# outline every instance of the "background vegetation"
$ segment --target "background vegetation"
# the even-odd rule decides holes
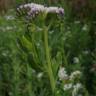
[[[60,66],[64,66],[70,75],[72,71],[79,70],[82,72],[82,76],[80,80],[86,90],[86,94],[80,95],[83,96],[95,96],[96,94],[96,11],[96,0],[16,0],[15,2],[10,0],[1,0],[0,3],[0,10],[1,14],[0,19],[0,96],[74,96],[70,94],[69,90],[68,93],[62,91],[64,90],[57,83],[56,90],[57,90],[55,94],[53,94],[51,88],[50,83],[45,71],[47,71],[42,66],[47,63],[46,62],[43,40],[42,35],[43,33],[37,28],[42,22],[39,22],[37,27],[33,25],[29,26],[29,30],[28,27],[19,19],[17,19],[16,13],[16,9],[19,5],[24,4],[29,2],[33,2],[41,4],[43,4],[46,6],[60,6],[64,8],[64,17],[57,21],[56,22],[53,18],[53,24],[52,29],[50,29],[48,33],[49,37],[48,39],[49,41],[51,62],[53,63],[53,67],[54,71],[57,65],[57,70],[58,72]],[[32,48],[30,47],[31,45],[25,40],[32,36]],[[57,73],[55,75],[58,80],[58,78]],[[10,8],[9,8],[11,3],[11,5],[14,5]],[[31,33],[35,30],[35,31],[38,31],[34,33]]]

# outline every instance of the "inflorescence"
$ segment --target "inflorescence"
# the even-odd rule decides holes
[[[26,15],[33,18],[40,13],[48,13],[46,14],[51,13],[55,13],[59,15],[63,15],[64,13],[64,9],[60,7],[46,7],[43,5],[32,3],[27,3],[29,4],[20,5],[17,9],[18,14],[19,12],[19,16],[24,15]]]

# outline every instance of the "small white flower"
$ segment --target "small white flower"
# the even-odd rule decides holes
[[[88,26],[89,25],[85,24],[82,29],[83,31],[87,31],[88,30]]]
[[[29,4],[21,5],[18,9],[17,7],[17,11],[24,9],[27,9],[28,7],[27,14],[29,16],[31,16],[36,15],[41,12],[50,13],[63,14],[64,14],[64,9],[63,8],[55,7],[46,7],[42,5],[33,3],[27,3]]]
[[[74,80],[76,77],[81,75],[81,72],[77,70],[77,71],[72,72],[70,76],[70,80]]]
[[[68,79],[68,76],[66,71],[64,67],[60,67],[58,74],[58,76],[60,80],[64,80]]]
[[[83,53],[87,55],[88,53],[89,55],[89,51],[87,50],[83,51]]]
[[[74,57],[73,60],[74,63],[79,63],[79,58],[78,57]]]
[[[9,15],[4,17],[6,18],[4,19],[9,20],[14,20],[16,18],[13,16]]]
[[[78,91],[82,88],[82,84],[81,83],[77,83],[77,84],[73,86],[72,96],[77,96]]]
[[[12,30],[14,28],[10,26],[8,26],[7,25],[6,30]]]
[[[80,24],[80,21],[74,21],[75,24]]]
[[[42,78],[43,74],[42,72],[40,73],[38,73],[37,76],[38,79]]]
[[[32,72],[34,74],[36,74],[36,70],[33,69]]]
[[[73,86],[74,88],[78,89],[82,88],[82,84],[81,83],[77,83],[77,84]]]
[[[72,87],[72,83],[68,84],[65,84],[64,87],[64,91],[70,90]]]

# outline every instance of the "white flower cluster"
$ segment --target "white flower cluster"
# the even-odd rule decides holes
[[[82,88],[82,84],[81,83],[77,83],[77,84],[73,86],[72,96],[77,96],[79,90]]]
[[[64,67],[60,67],[58,74],[58,76],[60,80],[64,80],[68,79],[68,76],[66,71]]]
[[[72,87],[73,86],[72,83],[68,83],[70,84],[65,84],[63,90],[64,88],[64,91],[70,90]]]
[[[65,80],[69,79],[70,80],[74,80],[76,77],[80,77],[81,73],[79,70],[78,72],[78,70],[71,73],[70,76],[68,75],[66,69],[64,67],[60,67],[59,71],[58,72],[58,76],[60,80]]]
[[[63,89],[65,91],[71,90],[72,92],[72,96],[77,96],[80,89],[83,88],[82,84],[77,81],[76,83],[76,80],[74,85],[74,82],[75,78],[80,77],[81,76],[81,72],[79,71],[78,70],[73,72],[69,75],[68,76],[67,72],[64,67],[60,67],[59,71],[58,72],[58,76],[61,81],[63,81],[64,86]],[[65,81],[65,82],[64,83],[64,81]],[[66,81],[67,81],[67,82],[66,83]]]
[[[73,60],[74,63],[79,63],[80,61],[78,57],[74,57]]]
[[[40,79],[43,77],[43,73],[41,72],[37,74],[37,78]]]
[[[30,4],[27,4],[19,6],[19,8],[17,8],[17,10],[18,12],[23,9],[25,10],[26,8],[27,12],[27,15],[29,16],[36,17],[34,16],[41,12],[50,13],[63,14],[64,14],[64,9],[63,8],[55,7],[46,7],[43,5],[32,3],[28,3]]]
[[[76,83],[75,85],[71,83],[67,83],[69,84],[65,84],[63,89],[65,90],[63,91],[67,91],[71,89],[72,91],[72,96],[77,96],[78,92],[81,88],[83,88],[82,84],[80,83]]]
[[[80,77],[81,73],[81,72],[77,70],[77,71],[72,72],[70,76],[70,80],[74,80],[76,77]]]

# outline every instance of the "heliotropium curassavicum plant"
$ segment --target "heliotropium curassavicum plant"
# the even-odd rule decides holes
[[[53,19],[55,15],[57,18],[64,15],[64,9],[60,7],[46,7],[43,5],[33,3],[29,3],[29,4],[22,5],[17,8],[17,13],[18,17],[22,17],[29,22],[26,23],[29,23],[30,21],[30,25],[31,25],[29,30],[28,31],[30,32],[27,32],[27,36],[25,35],[19,38],[19,44],[24,47],[24,48],[20,47],[23,49],[25,48],[27,51],[31,51],[29,52],[32,53],[32,60],[35,62],[31,62],[32,64],[32,68],[36,70],[37,72],[39,69],[45,71],[43,72],[47,73],[47,75],[49,79],[51,88],[53,94],[55,94],[56,87],[56,83],[57,77],[55,76],[57,72],[58,68],[58,66],[57,64],[57,68],[54,68],[55,69],[57,69],[54,72],[53,67],[53,65],[51,59],[51,55],[50,50],[48,38],[48,32],[51,26],[52,22],[51,20],[48,20],[49,22],[46,27],[46,23],[45,21],[48,15],[51,14],[51,16]],[[39,30],[43,35],[43,46],[44,44],[43,48],[40,44],[40,47],[42,47],[42,51],[44,46],[44,52],[43,52],[45,57],[45,61],[43,58],[43,61],[42,61],[39,59],[39,55],[41,56],[42,54],[43,53],[39,54],[38,55],[37,48],[35,40],[36,38],[35,34],[38,28],[39,28]],[[42,63],[44,60],[46,64],[40,64],[41,61]],[[30,33],[31,33],[29,37],[28,34]],[[31,37],[31,40],[28,39]],[[37,18],[38,17],[40,18]]]

